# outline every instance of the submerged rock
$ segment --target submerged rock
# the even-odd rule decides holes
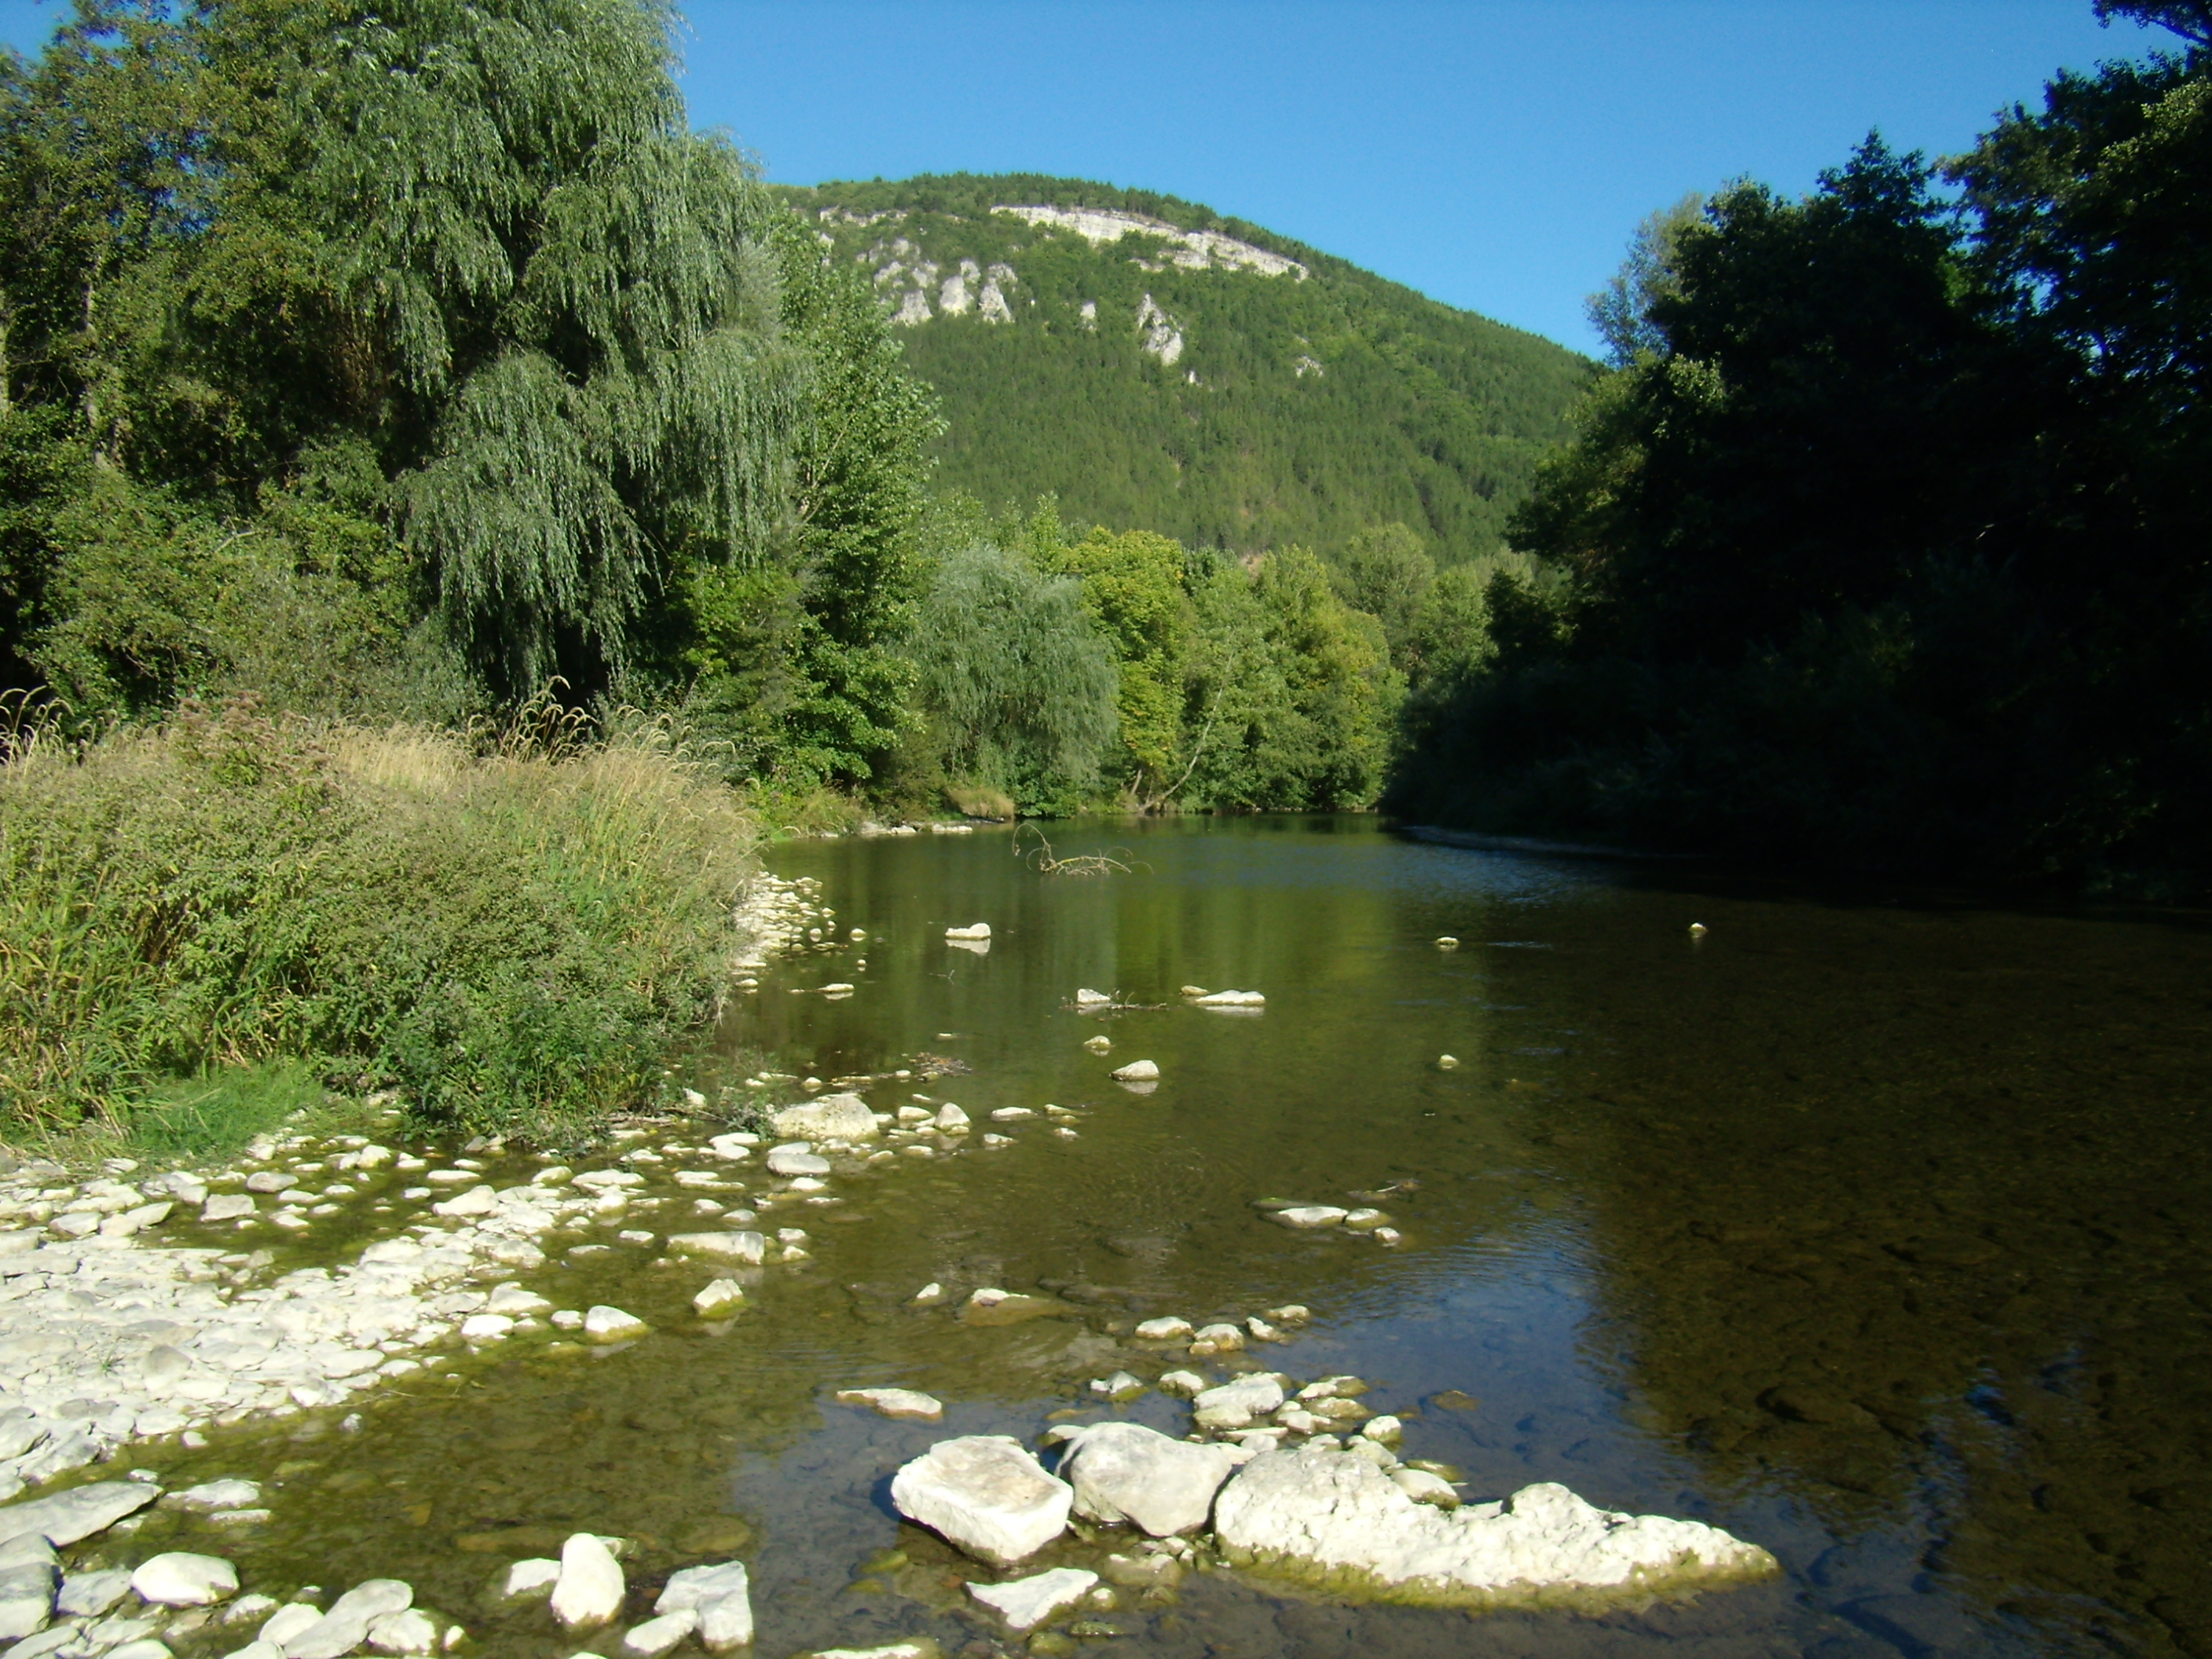
[[[1074,1496],[1071,1486],[1047,1473],[1029,1451],[1009,1436],[969,1436],[940,1442],[922,1456],[903,1465],[893,1478],[890,1492],[896,1507],[908,1518],[933,1529],[969,1553],[1003,1567],[1032,1554],[1064,1532]]]
[[[999,1326],[1021,1322],[1030,1319],[1066,1315],[1071,1310],[1058,1299],[1011,1292],[994,1287],[981,1287],[973,1292],[959,1314],[964,1323],[978,1326]]]
[[[1073,1512],[1085,1518],[1109,1523],[1127,1520],[1157,1538],[1194,1531],[1206,1522],[1216,1493],[1236,1465],[1223,1448],[1176,1440],[1137,1424],[1116,1421],[1086,1426],[1069,1437],[1059,1469],[1074,1489]]]
[[[992,936],[992,930],[988,923],[979,922],[969,925],[946,927],[945,937],[950,940],[988,940]]]
[[[643,1335],[650,1329],[645,1322],[623,1310],[601,1304],[586,1310],[582,1330],[588,1340],[609,1344],[631,1340]]]
[[[1027,1632],[1080,1601],[1098,1582],[1098,1574],[1083,1569],[1057,1568],[1018,1580],[999,1584],[969,1583],[969,1595],[1000,1613],[1016,1633]]]
[[[1320,1442],[1255,1457],[1224,1486],[1213,1508],[1218,1548],[1234,1565],[1269,1571],[1320,1588],[1414,1604],[1474,1607],[1543,1604],[1597,1606],[1658,1591],[1753,1581],[1779,1571],[1769,1553],[1703,1523],[1599,1510],[1556,1483],[1532,1484],[1500,1503],[1465,1505],[1447,1513],[1416,1499],[1374,1462]]]
[[[927,1394],[899,1388],[884,1387],[841,1390],[835,1396],[840,1403],[866,1407],[887,1418],[934,1421],[941,1420],[945,1411],[941,1401]]]

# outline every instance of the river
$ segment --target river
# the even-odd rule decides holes
[[[2044,911],[1901,890],[1727,880],[1681,868],[1468,852],[1406,842],[1364,817],[1053,825],[1060,853],[1114,852],[1127,869],[1093,877],[1043,874],[1004,833],[790,844],[770,854],[781,874],[818,878],[842,936],[772,967],[716,1037],[729,1069],[837,1075],[950,1067],[869,1091],[874,1107],[956,1101],[976,1124],[957,1155],[899,1158],[831,1184],[836,1204],[781,1210],[812,1259],[766,1273],[727,1326],[702,1328],[684,1304],[702,1276],[600,1254],[531,1280],[555,1300],[631,1307],[657,1334],[612,1353],[493,1357],[450,1389],[391,1389],[357,1432],[240,1431],[161,1470],[166,1480],[246,1474],[274,1483],[270,1529],[231,1548],[252,1583],[404,1577],[502,1655],[571,1653],[543,1620],[484,1611],[479,1591],[506,1559],[548,1552],[574,1528],[639,1538],[672,1562],[732,1551],[753,1566],[763,1655],[933,1633],[952,1652],[994,1634],[962,1597],[957,1557],[890,1509],[890,1471],[948,1433],[1009,1432],[1032,1442],[1057,1412],[1123,1415],[1180,1433],[1188,1407],[1155,1394],[1107,1407],[1087,1385],[1130,1357],[1129,1322],[1170,1312],[1200,1322],[1303,1303],[1313,1318],[1261,1358],[1299,1377],[1356,1372],[1407,1425],[1403,1453],[1455,1466],[1475,1497],[1555,1480],[1602,1506],[1707,1520],[1775,1553],[1780,1580],[1596,1615],[1338,1607],[1225,1573],[1194,1575],[1171,1604],[1117,1609],[1118,1650],[1152,1656],[1990,1655],[2212,1652],[2207,1218],[2212,946],[2201,917]],[[1253,1206],[1267,1196],[1346,1204],[1384,1190],[1401,1242],[1283,1229]],[[952,1309],[983,1285],[1061,1297],[1066,1316],[977,1329]],[[945,1425],[889,1422],[829,1398],[864,1383],[925,1389],[948,1402]],[[1183,986],[1262,991],[1264,1012],[1190,1007]],[[1133,1093],[1107,1074],[1137,1058],[1158,1062],[1158,1088]],[[988,952],[948,945],[947,926],[991,926]],[[994,1123],[992,1110],[1050,1103],[1076,1115]],[[1079,988],[1136,1006],[1080,1012]]]

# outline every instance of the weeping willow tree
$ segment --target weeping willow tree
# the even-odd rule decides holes
[[[677,553],[741,562],[758,556],[773,527],[780,474],[799,416],[802,358],[781,337],[769,230],[775,210],[743,158],[724,138],[690,133],[673,76],[673,10],[654,0],[410,0],[379,7],[276,8],[241,5],[233,39],[266,58],[270,30],[293,43],[280,122],[255,142],[297,158],[290,167],[257,169],[252,216],[308,228],[322,272],[373,354],[401,454],[397,486],[402,534],[434,582],[449,628],[488,672],[514,687],[546,674],[619,667],[632,622]]]
[[[1072,578],[1044,575],[1020,556],[984,542],[945,556],[917,618],[911,649],[919,668],[921,701],[933,720],[945,770],[957,777],[1006,789],[1024,811],[1060,809],[1097,782],[1101,759],[1116,733],[1117,674],[1111,649],[1085,610],[1080,585]]]

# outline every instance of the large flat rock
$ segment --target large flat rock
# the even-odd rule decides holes
[[[1192,1532],[1205,1525],[1218,1490],[1236,1468],[1237,1459],[1224,1448],[1177,1440],[1137,1424],[1113,1421],[1085,1427],[1069,1439],[1060,1472],[1073,1486],[1075,1514],[1104,1522],[1130,1521],[1154,1537]]]
[[[787,1139],[815,1141],[850,1141],[872,1139],[879,1133],[873,1113],[860,1095],[848,1092],[826,1094],[811,1101],[775,1112],[772,1123],[777,1135]]]
[[[1217,1540],[1225,1559],[1340,1594],[1414,1604],[1480,1607],[1526,1605],[1601,1607],[1662,1591],[1706,1588],[1764,1578],[1780,1571],[1768,1552],[1700,1522],[1599,1510],[1562,1486],[1547,1482],[1524,1487],[1501,1503],[1472,1504],[1448,1512],[1416,1502],[1369,1459],[1318,1443],[1255,1457],[1223,1487],[1213,1507]]]
[[[902,1467],[894,1477],[890,1494],[902,1515],[936,1531],[969,1553],[1000,1565],[1009,1565],[1036,1553],[1064,1532],[1073,1497],[1071,1486],[1047,1473],[1019,1442],[1005,1436],[969,1436],[946,1440]]]
[[[118,1481],[89,1485],[0,1509],[0,1540],[30,1533],[43,1536],[57,1547],[67,1546],[103,1530],[149,1504],[161,1495],[161,1488],[149,1482]]]

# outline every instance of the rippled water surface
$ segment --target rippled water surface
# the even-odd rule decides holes
[[[636,1579],[735,1552],[753,1565],[763,1655],[933,1633],[947,1645],[1007,1643],[964,1604],[957,1557],[896,1518],[884,1492],[896,1465],[949,1432],[1036,1434],[1109,1370],[1166,1368],[1121,1333],[1151,1314],[1235,1317],[1299,1301],[1315,1321],[1264,1361],[1303,1378],[1352,1370],[1376,1382],[1369,1403],[1407,1419],[1404,1454],[1457,1464],[1477,1497],[1559,1480],[1601,1505],[1709,1519],[1775,1552],[1781,1581],[1595,1617],[1342,1607],[1200,1574],[1171,1606],[1122,1607],[1107,1650],[1164,1655],[2059,1654],[2212,1651],[2206,1065],[2212,1054],[2212,945],[2197,920],[2031,913],[1865,890],[1829,893],[1407,844],[1361,819],[1062,826],[1059,852],[1126,847],[1133,872],[1091,880],[1039,875],[998,834],[803,845],[774,855],[870,938],[779,964],[720,1036],[823,1079],[950,1058],[965,1073],[871,1091],[880,1111],[920,1090],[969,1111],[1055,1103],[1082,1113],[1072,1140],[1029,1120],[1010,1147],[893,1163],[832,1184],[842,1202],[776,1212],[811,1233],[811,1262],[766,1270],[735,1322],[702,1328],[688,1300],[708,1274],[632,1248],[534,1276],[564,1306],[615,1302],[653,1322],[655,1334],[618,1352],[553,1357],[525,1346],[377,1395],[361,1431],[240,1432],[166,1472],[274,1479],[269,1535],[238,1553],[256,1587],[399,1575],[504,1654],[570,1653],[539,1615],[497,1616],[477,1600],[498,1569],[580,1527],[637,1540]],[[1389,1203],[1404,1243],[1287,1232],[1250,1207],[1263,1195],[1327,1201],[1411,1180]],[[927,1281],[1060,1294],[1066,1316],[982,1329],[907,1300]],[[945,1426],[890,1423],[830,1402],[835,1388],[888,1382],[946,1399]],[[1208,1013],[1182,1004],[1183,984],[1264,991],[1263,1014]],[[1068,1006],[1079,986],[1160,1008],[1085,1015]],[[1158,1090],[1133,1095],[1106,1073],[1139,1057],[1160,1065]],[[1179,1433],[1185,1407],[1152,1394],[1124,1412]],[[988,955],[948,947],[948,924],[992,925]],[[793,994],[842,980],[849,1000]],[[1096,1555],[1072,1540],[1040,1564]]]

